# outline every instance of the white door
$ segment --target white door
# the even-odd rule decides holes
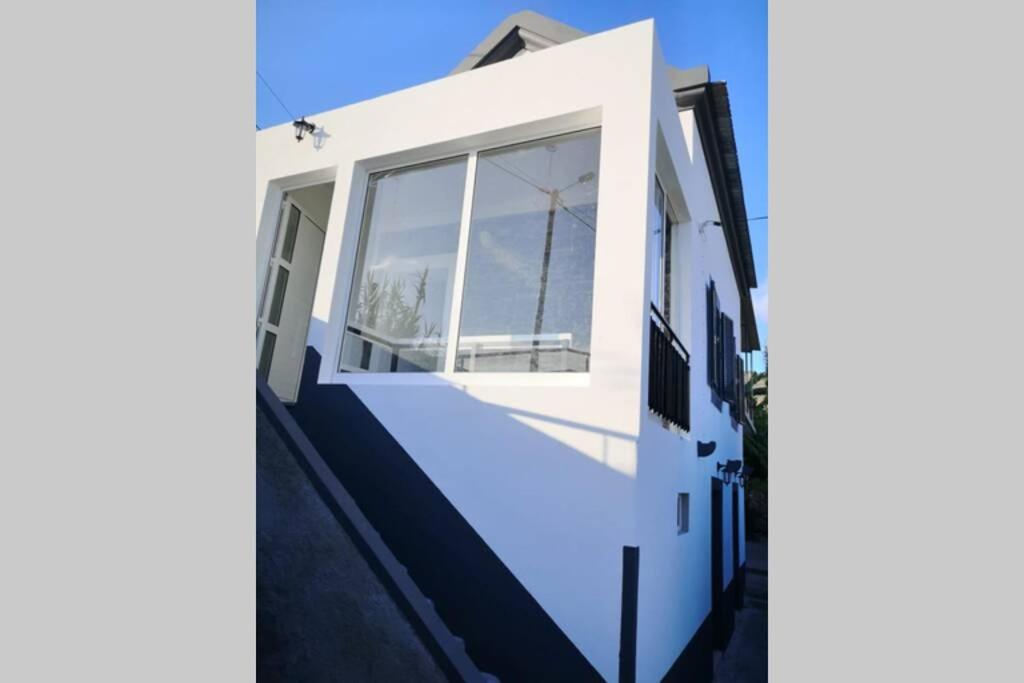
[[[283,206],[257,324],[257,350],[258,370],[282,401],[294,402],[297,397],[324,237],[324,230],[315,224],[294,201],[286,197]]]

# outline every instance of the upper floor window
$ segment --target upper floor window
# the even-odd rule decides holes
[[[478,158],[456,367],[456,371],[523,372],[585,372],[589,370],[600,138],[599,131],[589,131],[480,153]]]
[[[654,209],[652,213],[651,240],[651,265],[649,288],[652,303],[666,321],[671,322],[672,239],[673,235],[674,213],[657,177],[655,183]]]
[[[399,372],[589,372],[600,140],[600,130],[594,129],[375,174],[369,180],[339,366],[340,371]],[[470,217],[462,216],[466,192],[472,196]],[[466,270],[458,278],[457,267],[464,262]],[[475,175],[466,171],[475,162]]]

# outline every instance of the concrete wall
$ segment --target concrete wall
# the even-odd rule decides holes
[[[289,126],[265,130],[259,134],[258,213],[261,223],[257,250],[269,251],[268,227],[281,187],[333,175],[336,183],[313,315],[326,325],[321,382],[347,382],[605,677],[616,679],[618,662],[622,545],[635,545],[633,494],[642,400],[641,372],[646,316],[644,261],[650,159],[649,132],[653,22],[646,21],[312,117],[326,135],[320,147],[295,141]],[[590,374],[583,376],[392,375],[388,377],[336,374],[341,322],[345,316],[367,175],[374,170],[595,125],[602,128]]]
[[[741,435],[711,403],[706,379],[704,283],[713,275],[725,310],[739,325],[739,299],[720,228],[696,229],[700,221],[719,219],[692,115],[676,112],[652,21],[645,21],[308,118],[320,127],[313,138],[297,144],[288,125],[258,133],[257,252],[265,260],[282,191],[299,185],[334,180],[335,184],[313,314],[317,349],[324,357],[319,382],[347,383],[607,680],[617,679],[623,545],[640,546],[638,681],[660,680],[710,609],[710,479],[717,461],[740,456]],[[335,372],[368,175],[373,171],[596,125],[602,127],[590,373],[576,376],[446,374],[364,375]],[[692,355],[692,436],[669,431],[648,414],[646,392],[649,303],[647,288],[648,223],[656,168],[683,223],[676,234],[674,278],[681,293],[673,302],[673,322]],[[676,493],[690,493],[690,533],[676,535]],[[697,460],[696,439],[719,443],[714,457]],[[725,557],[726,583],[732,578],[732,560]]]

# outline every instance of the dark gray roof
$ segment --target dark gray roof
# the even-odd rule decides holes
[[[679,109],[694,109],[712,181],[716,200],[741,298],[742,351],[750,351],[760,347],[751,298],[749,289],[757,287],[757,283],[728,93],[725,82],[712,82],[708,67],[704,65],[682,70],[669,66],[669,79]],[[455,74],[515,57],[525,50],[534,51],[584,37],[586,33],[531,11],[522,11],[507,17],[450,73]]]
[[[727,87],[724,82],[712,82],[709,77],[703,82],[683,83],[683,87],[675,90],[676,103],[680,109],[689,108],[693,110],[700,130],[702,143],[728,248],[741,297],[742,351],[749,351],[761,348],[749,289],[758,287],[751,244],[736,142],[733,127]]]
[[[568,42],[587,35],[586,33],[547,17],[525,9],[507,17],[452,70],[451,74],[459,73],[515,56],[521,49],[533,47],[535,49]]]

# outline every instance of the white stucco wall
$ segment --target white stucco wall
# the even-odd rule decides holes
[[[674,274],[680,278],[677,289],[688,294],[673,306],[673,325],[691,354],[691,433],[685,436],[670,431],[648,413],[642,423],[639,445],[636,500],[637,539],[640,550],[640,583],[638,613],[638,681],[657,681],[665,674],[711,610],[711,478],[716,475],[716,463],[742,457],[742,431],[733,428],[726,403],[720,410],[713,405],[707,379],[706,310],[705,287],[709,277],[715,280],[723,311],[735,321],[737,340],[740,334],[739,296],[722,228],[709,224],[698,230],[703,221],[718,221],[719,217],[699,133],[692,111],[678,112],[668,82],[660,48],[656,47],[652,115],[664,141],[656,167],[662,184],[677,207],[684,204],[689,221],[678,226],[673,241]],[[723,487],[723,580],[726,587],[733,578],[731,486]],[[690,494],[689,531],[683,535],[676,532],[676,494]],[[700,460],[696,454],[696,441],[716,441],[716,452]],[[646,391],[646,368],[643,377]]]
[[[705,365],[704,283],[711,273],[719,289],[723,310],[739,324],[739,299],[720,228],[709,226],[703,239],[695,228],[701,220],[718,218],[692,115],[676,112],[652,21],[645,21],[310,117],[320,128],[316,137],[297,144],[290,124],[258,133],[257,206],[257,253],[266,260],[282,191],[316,182],[335,182],[309,337],[323,357],[320,382],[347,382],[607,680],[617,679],[623,545],[640,546],[638,681],[659,681],[710,609],[710,479],[717,461],[740,456],[741,434],[731,428],[727,406],[720,413],[711,405]],[[335,373],[367,178],[371,171],[596,125],[602,126],[590,372],[586,376],[359,375]],[[691,376],[692,436],[670,433],[647,413],[646,356],[649,312],[646,285],[648,222],[656,158],[669,167],[666,190],[690,222],[677,232],[675,277],[688,296],[674,300],[674,321],[693,357]],[[690,493],[690,533],[676,535],[676,493]],[[713,457],[697,460],[696,439],[719,442]],[[726,584],[731,580],[732,561],[726,554]],[[263,269],[256,268],[257,292],[262,285]],[[728,494],[724,530],[730,534]]]
[[[325,327],[321,381],[347,382],[588,658],[609,681],[617,678],[623,545],[636,545],[633,503],[637,440],[641,422],[641,371],[646,299],[643,277],[648,186],[651,65],[654,23],[646,21],[311,117],[328,134],[320,148],[295,142],[290,125],[262,131],[259,149],[259,214],[266,232],[276,198],[273,188],[333,174],[336,184],[313,314]],[[339,321],[344,319],[366,178],[373,170],[593,125],[602,127],[590,373],[583,377],[506,377],[507,381],[477,383],[473,375],[433,376],[425,386],[423,376],[392,376],[379,383],[363,375],[335,375]],[[258,235],[261,250],[270,249],[266,233]]]

